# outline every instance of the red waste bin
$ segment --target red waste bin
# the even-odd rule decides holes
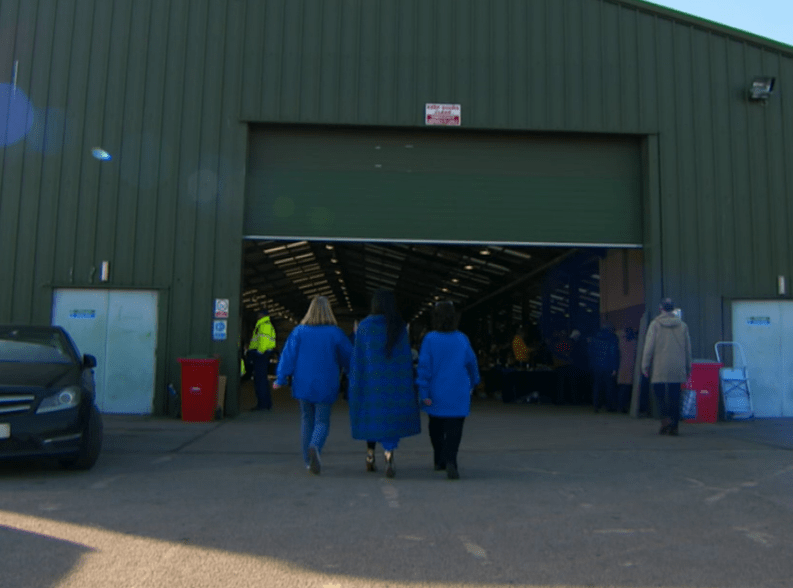
[[[696,394],[697,415],[695,419],[690,419],[685,422],[694,423],[717,423],[719,404],[719,371],[723,364],[708,360],[694,360],[692,364],[692,369],[690,377],[683,387],[684,390],[694,390]]]
[[[192,422],[208,422],[213,420],[217,406],[217,395],[219,366],[220,360],[216,358],[179,358],[178,360],[181,365],[181,413],[183,421]]]

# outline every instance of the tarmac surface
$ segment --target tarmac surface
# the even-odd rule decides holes
[[[680,437],[658,436],[658,422],[574,406],[517,405],[477,399],[465,426],[459,460],[461,480],[452,481],[433,469],[425,416],[421,435],[403,439],[396,453],[396,478],[385,479],[381,452],[376,473],[364,472],[365,444],[351,439],[345,401],[335,404],[320,476],[307,473],[299,453],[299,411],[284,391],[276,392],[274,409],[206,423],[186,423],[175,419],[106,415],[103,454],[91,472],[67,472],[48,462],[0,464],[0,549],[4,563],[0,578],[1,587],[147,587],[252,586],[337,588],[458,587],[790,587],[793,573],[793,418],[709,424],[682,424]]]

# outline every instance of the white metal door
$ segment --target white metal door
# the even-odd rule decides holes
[[[105,385],[105,412],[131,414],[148,414],[152,413],[156,346],[156,336],[157,294],[153,292],[125,291],[111,291],[109,296],[107,344],[108,356]]]
[[[793,344],[793,301],[741,301],[733,303],[733,339],[742,345],[746,356],[749,388],[752,399],[755,417],[774,417],[793,416],[793,366],[786,350]]]
[[[793,350],[793,301],[780,302],[781,312],[781,326],[782,332],[781,349],[782,361],[781,380],[784,384],[782,389],[783,397],[782,410],[784,416],[788,417],[793,416],[793,356],[790,351]]]
[[[136,414],[151,414],[153,406],[157,323],[157,293],[148,291],[83,290],[65,289],[56,291],[53,312],[53,323],[63,326],[72,335],[82,353],[90,353],[96,356],[98,365],[96,370],[97,404],[103,413]]]
[[[73,338],[81,353],[95,355],[98,364],[94,370],[97,397],[96,402],[100,411],[104,412],[104,384],[107,365],[106,348],[107,318],[108,290],[88,290],[62,289],[55,292],[53,306],[52,324],[63,327]]]

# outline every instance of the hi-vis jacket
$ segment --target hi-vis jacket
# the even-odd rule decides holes
[[[270,316],[265,316],[257,321],[253,333],[248,349],[263,353],[276,347],[276,337],[275,330],[270,320]]]

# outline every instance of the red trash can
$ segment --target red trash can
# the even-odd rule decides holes
[[[216,358],[179,358],[178,360],[181,365],[181,417],[183,421],[192,422],[208,422],[214,419],[217,406],[218,377],[220,360]]]
[[[719,371],[723,364],[708,360],[693,360],[690,378],[683,386],[683,390],[693,390],[696,394],[697,415],[695,419],[690,419],[685,422],[694,423],[717,423],[719,406]]]

